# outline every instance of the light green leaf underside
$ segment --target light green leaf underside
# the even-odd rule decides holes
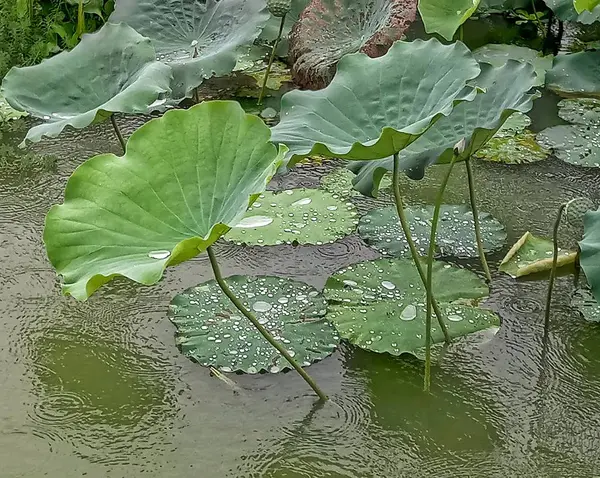
[[[242,53],[241,46],[251,46],[270,16],[263,0],[205,0],[207,2],[174,0],[119,0],[109,20],[113,22],[124,22],[130,25],[141,34],[151,39],[156,47],[158,59],[170,65],[173,70],[172,97],[176,100],[191,96],[193,89],[201,84],[206,78],[228,74],[234,69],[238,58]]]
[[[586,24],[591,24],[600,19],[600,8],[596,8],[592,11],[584,11],[580,14],[578,14],[574,4],[574,0],[543,0],[547,5],[561,21],[578,22]]]
[[[176,264],[191,258],[202,252],[241,219],[248,206],[264,189],[279,165],[285,149],[280,152],[269,141],[269,129],[255,116],[246,115],[237,103],[228,101],[204,102],[188,110],[170,110],[162,118],[151,120],[136,131],[129,140],[126,154],[122,157],[107,154],[94,157],[77,168],[67,183],[64,204],[53,207],[47,215],[44,239],[50,261],[64,280],[63,291],[82,301],[114,276],[121,275],[143,284],[154,284],[160,279],[166,266]]]
[[[327,318],[334,323],[341,337],[358,346],[375,352],[399,355],[406,353],[420,356],[425,343],[425,290],[413,262],[407,259],[384,259],[371,262],[364,262],[346,268],[329,278],[324,289],[324,294],[329,303]],[[433,271],[433,287],[451,337],[459,337],[500,325],[500,320],[493,312],[476,307],[478,303],[488,295],[488,290],[484,283],[473,273],[436,260]],[[441,342],[445,339],[435,320],[432,329],[433,344]]]
[[[585,320],[591,322],[600,322],[600,303],[596,301],[590,290],[586,289],[576,289],[571,297],[571,306],[579,311]]]
[[[477,10],[480,0],[419,0],[418,8],[427,33],[438,33],[448,41],[452,41],[455,33],[460,26]]]
[[[587,212],[584,219],[584,237],[579,243],[581,252],[580,261],[581,266],[585,274],[596,301],[600,303],[600,210]]]
[[[571,95],[600,97],[600,50],[594,51],[586,51],[575,53],[558,55],[555,59],[553,68],[548,71],[546,77],[546,86],[560,94]]]
[[[46,122],[30,129],[25,140],[36,142],[41,140],[43,136],[57,137],[67,125],[80,129],[93,123],[105,120],[114,112],[131,113],[147,113],[150,105],[170,91],[169,86],[173,74],[168,66],[155,61],[155,51],[149,39],[143,37],[125,24],[107,24],[96,33],[84,35],[80,43],[71,51],[62,53],[31,67],[13,68],[6,76],[2,84],[2,93],[11,106],[41,119]]]
[[[400,151],[411,143],[439,118],[450,113],[455,103],[473,98],[475,91],[464,87],[467,81],[477,76],[480,70],[468,49],[461,43],[443,45],[435,39],[426,41],[396,42],[383,57],[373,59],[362,53],[346,55],[339,62],[336,75],[328,87],[318,91],[291,91],[282,97],[281,121],[273,130],[273,141],[286,144],[295,160],[312,155],[319,155],[357,160],[383,158]]]
[[[436,240],[436,249],[441,256],[472,257],[477,257],[478,253],[475,239],[473,215],[470,209],[464,205],[442,205]],[[394,257],[410,257],[410,251],[404,234],[400,226],[395,207],[387,207],[380,209],[372,210],[361,218],[358,230],[361,237],[370,245],[382,253]],[[404,209],[410,226],[412,236],[420,252],[425,255],[429,245],[429,239],[434,206],[412,206]],[[488,252],[501,249],[506,239],[506,234],[503,226],[488,213],[480,212],[479,216],[484,248]]]
[[[600,126],[568,125],[562,125],[548,128],[538,133],[536,138],[538,143],[543,147],[553,149],[555,155],[560,159],[564,161],[575,165],[587,167],[600,167]]]
[[[587,11],[592,12],[599,4],[600,6],[600,0],[574,0],[574,5],[576,10],[578,14],[580,14],[587,10]]]
[[[591,98],[578,98],[576,99],[569,99],[561,100],[558,104],[559,111],[558,112],[559,117],[568,122],[585,125],[593,125],[600,126],[600,100]]]
[[[9,121],[17,119],[28,116],[27,112],[17,110],[13,108],[9,105],[0,93],[0,125]]]
[[[251,374],[266,371],[275,373],[291,367],[289,363],[269,344],[249,321],[236,310],[214,280],[191,288],[173,298],[170,308],[170,319],[177,328],[176,340],[184,355],[197,361],[204,366],[212,366],[224,372],[240,371]],[[331,324],[325,320],[326,303],[322,295],[313,288],[303,283],[275,277],[262,277],[234,276],[226,279],[227,284],[248,309],[254,313],[259,321],[288,351],[299,364],[305,367],[330,355],[336,348],[339,342],[338,334]]]
[[[552,241],[534,236],[530,232],[526,232],[515,244],[503,259],[500,265],[499,270],[506,273],[515,278],[522,277],[530,274],[542,272],[550,270],[552,266],[553,246]],[[558,262],[558,267],[574,263],[577,255],[575,252],[559,249]]]
[[[296,242],[300,244],[319,244],[331,242],[350,234],[355,230],[358,220],[355,205],[330,193],[315,189],[294,189],[276,193],[268,191],[260,195],[256,202],[251,206],[241,222],[233,227],[226,235],[227,240],[246,244],[273,245]]]

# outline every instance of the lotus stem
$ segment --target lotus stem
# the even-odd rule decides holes
[[[540,32],[544,33],[545,31],[538,14],[535,4],[535,0],[531,0],[531,3],[534,14],[536,18],[536,20],[537,26]]]
[[[417,250],[411,234],[409,225],[404,210],[403,198],[400,189],[400,178],[399,155],[395,153],[394,158],[393,181],[393,189],[397,213],[411,253],[412,258],[424,287],[427,288],[426,276],[421,263],[421,258]],[[443,319],[443,316],[435,299],[432,294],[432,305],[437,318],[440,328],[443,332],[445,343],[449,344],[451,340],[447,327]]]
[[[110,115],[110,118],[111,122],[119,142],[120,143],[124,154],[126,151],[126,142],[120,130],[116,121],[114,113]]]
[[[259,96],[257,104],[258,106],[262,105],[262,101],[264,97],[266,90],[267,83],[274,60],[278,46],[281,40],[282,35],[285,22],[286,15],[282,15],[278,35],[273,46],[268,65],[264,75],[262,87]]]
[[[559,208],[553,229],[553,258],[552,267],[550,273],[546,303],[544,327],[545,335],[549,329],[552,294],[554,284],[556,276],[558,257],[558,232],[562,217],[566,204],[562,204]]]
[[[472,212],[473,213],[475,234],[479,257],[480,259],[481,265],[484,271],[487,283],[490,284],[492,279],[488,263],[486,258],[481,235],[479,216],[476,202],[473,175],[470,157],[468,157],[465,162],[467,172],[469,193]]]
[[[445,190],[458,155],[454,153],[446,174],[439,189],[435,204],[431,227],[427,260],[427,269],[426,286],[427,296],[426,305],[425,358],[424,391],[429,393],[431,385],[431,336],[432,314],[433,287],[432,280],[433,264],[435,252],[435,242],[441,207]]]
[[[283,346],[275,340],[271,333],[262,325],[258,321],[254,314],[247,309],[231,290],[223,279],[215,254],[211,247],[207,247],[207,251],[215,279],[217,283],[223,292],[230,300],[233,304],[253,325],[259,332],[290,364],[301,376],[314,391],[323,402],[328,400],[327,395],[320,389],[316,383],[293,358]]]

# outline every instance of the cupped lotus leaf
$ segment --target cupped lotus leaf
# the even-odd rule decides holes
[[[436,238],[436,248],[438,253],[443,256],[468,257],[477,257],[478,253],[475,236],[473,213],[466,205],[442,205]],[[406,238],[400,226],[395,206],[372,210],[360,219],[358,230],[359,234],[368,244],[385,255],[396,257],[410,257],[410,252]],[[404,209],[413,238],[419,251],[425,256],[428,249],[434,206],[411,206]],[[488,213],[480,212],[479,217],[484,249],[489,252],[502,248],[506,239],[506,233],[503,226]]]
[[[558,104],[559,109],[558,114],[560,118],[570,123],[586,125],[593,125],[600,126],[600,100],[591,98],[577,98],[575,99],[567,99],[561,100]]]
[[[242,46],[250,46],[257,37],[270,16],[263,0],[207,0],[203,2],[196,0],[119,0],[109,19],[112,22],[125,22],[143,35],[151,39],[155,45],[159,60],[171,66],[174,77],[172,84],[172,99],[177,100],[191,96],[194,89],[209,77],[229,74],[235,67]]]
[[[341,337],[358,346],[375,352],[401,355],[405,353],[420,356],[425,344],[425,311],[426,293],[414,263],[408,259],[383,259],[354,265],[340,271],[328,279],[324,291],[328,303],[327,318],[335,325]],[[455,338],[501,325],[498,316],[491,311],[476,307],[488,294],[488,287],[472,272],[452,266],[443,262],[435,261],[433,265],[433,288],[450,336]],[[432,343],[444,342],[444,337],[435,320],[432,327]]]
[[[436,163],[448,163],[452,159],[454,146],[464,138],[468,146],[457,160],[461,161],[472,155],[484,146],[514,112],[526,112],[530,110],[537,95],[529,92],[536,79],[533,66],[529,63],[510,60],[503,66],[497,68],[483,62],[481,74],[474,82],[485,91],[478,94],[474,100],[458,104],[449,116],[443,117],[438,121],[413,143],[399,153],[400,167],[412,179],[422,179],[427,167]],[[361,162],[350,167],[357,175],[354,182],[355,187],[368,197],[375,195],[384,172],[393,170],[393,158],[389,157],[378,161]]]
[[[600,97],[600,50],[586,51],[575,53],[558,55],[555,59],[552,69],[548,70],[546,77],[546,86],[560,94],[569,95]]]
[[[546,148],[551,148],[559,159],[575,165],[587,167],[600,167],[600,126],[568,125],[561,125],[548,128],[538,133],[536,138],[539,144]]]
[[[600,0],[574,0],[574,5],[576,10],[578,14],[580,14],[587,10],[587,11],[592,12],[599,4],[600,6]]]
[[[191,258],[202,252],[242,218],[247,208],[263,190],[281,162],[285,148],[279,151],[270,141],[269,129],[258,117],[246,115],[238,103],[227,101],[204,102],[187,110],[170,110],[162,118],[151,120],[133,133],[128,142],[125,155],[120,157],[110,154],[96,156],[79,166],[67,182],[64,204],[53,206],[47,216],[44,237],[49,259],[64,280],[63,291],[83,301],[101,286],[116,276],[123,276],[148,286],[159,281],[165,268]]]
[[[600,208],[599,210],[587,212],[584,219],[584,238],[578,243],[581,251],[580,258],[580,263],[596,301],[600,303]]]
[[[478,61],[488,63],[496,67],[502,66],[510,59],[520,61],[526,61],[530,63],[534,66],[537,77],[534,86],[542,86],[545,82],[545,74],[553,65],[553,55],[544,56],[541,52],[529,48],[508,44],[488,44],[474,51],[473,54]]]
[[[457,102],[472,99],[477,91],[466,86],[466,82],[478,76],[481,69],[463,43],[444,45],[434,39],[426,41],[396,42],[383,57],[371,58],[362,53],[346,55],[339,62],[336,75],[328,87],[318,91],[290,91],[282,97],[281,121],[273,130],[273,142],[287,144],[294,162],[304,157],[318,155],[356,160],[371,160],[390,156],[408,146],[442,116],[450,113]]]
[[[553,256],[553,242],[543,238],[539,238],[527,231],[515,244],[506,255],[499,266],[499,270],[506,273],[515,278],[522,277],[531,274],[548,271],[552,268]],[[577,253],[572,251],[564,250],[559,248],[559,252],[557,264],[560,267],[574,263],[577,257]]]
[[[600,19],[600,8],[595,8],[591,11],[584,10],[579,14],[574,5],[574,0],[544,0],[547,6],[553,11],[557,18],[562,21],[577,22],[587,24],[591,24]]]
[[[212,280],[187,290],[173,299],[170,306],[170,319],[178,329],[176,339],[184,355],[197,361],[204,366],[212,366],[224,372],[243,372],[252,374],[264,371],[274,373],[290,368],[290,364],[268,343],[251,323],[235,309],[227,297],[223,295],[217,283]],[[336,349],[339,342],[338,334],[332,325],[324,318],[326,311],[326,302],[320,293],[306,284],[288,279],[264,276],[253,277],[243,276],[233,276],[226,279],[227,284],[244,305],[255,314],[258,320],[288,351],[301,366],[305,367],[328,356]]]
[[[437,33],[449,41],[452,41],[454,35],[460,26],[477,10],[480,0],[419,0],[418,4],[418,8],[427,33]]]
[[[290,243],[309,244],[321,244],[334,241],[351,233],[355,230],[358,220],[355,206],[336,195],[316,189],[292,189],[277,193],[268,191],[260,195],[241,221],[233,226],[226,236],[228,240],[240,243],[263,245],[274,245]]]
[[[17,119],[28,116],[27,112],[16,110],[9,105],[0,93],[0,125],[9,121]]]
[[[574,291],[571,297],[571,306],[579,311],[585,320],[591,322],[600,322],[600,303],[596,301],[590,290],[586,288],[582,288]]]
[[[149,39],[145,38],[125,24],[106,24],[96,33],[84,35],[80,43],[71,51],[61,53],[34,66],[11,69],[4,79],[2,85],[2,93],[13,108],[43,119],[45,123],[31,128],[24,139],[34,142],[40,141],[43,136],[57,137],[67,125],[81,130],[92,123],[103,121],[115,112],[130,113],[146,113],[151,105],[161,97],[169,93],[172,75],[170,67],[155,60],[155,51]]]
[[[399,40],[415,18],[417,0],[312,0],[300,16],[292,31],[289,48],[289,55],[294,81],[303,88],[312,89],[321,89],[328,85],[334,76],[337,62],[346,54],[362,52],[372,57],[378,57],[384,54],[395,40]]]

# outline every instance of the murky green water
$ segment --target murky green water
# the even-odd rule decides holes
[[[315,408],[314,398],[296,373],[232,377],[242,390],[235,392],[204,369],[182,357],[174,345],[174,328],[166,318],[168,302],[175,293],[211,277],[204,256],[169,270],[160,286],[149,288],[118,280],[108,285],[84,304],[62,297],[54,271],[47,262],[41,237],[45,212],[61,199],[66,178],[83,159],[108,148],[118,151],[107,124],[44,142],[38,149],[58,155],[58,171],[24,174],[8,164],[0,168],[0,477],[6,477],[272,477],[564,477],[600,476],[600,327],[585,322],[569,308],[570,278],[559,278],[547,356],[542,357],[544,282],[518,282],[496,272],[489,305],[501,315],[504,324],[494,340],[480,347],[450,350],[435,370],[432,395],[422,393],[422,368],[419,362],[372,354],[345,345],[332,357],[310,367],[311,374],[331,396],[331,402]],[[511,245],[525,230],[548,236],[558,204],[582,193],[600,201],[600,174],[551,159],[531,165],[514,166],[477,162],[475,170],[481,207],[506,224]],[[327,246],[241,247],[223,244],[217,248],[226,274],[281,274],[321,288],[329,274],[351,263],[379,257],[354,235]],[[328,166],[304,168],[275,180],[272,187],[315,186]],[[424,182],[405,185],[410,203],[430,202],[444,169],[434,168]],[[531,114],[536,130],[556,123],[556,99],[548,94]],[[464,170],[458,165],[448,190],[447,202],[464,204],[468,200]],[[578,231],[563,229],[562,244],[570,245]],[[362,211],[374,204],[362,201]],[[476,261],[464,266],[477,269]]]

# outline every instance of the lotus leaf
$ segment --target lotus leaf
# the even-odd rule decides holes
[[[173,70],[172,97],[176,100],[191,96],[194,89],[211,76],[220,76],[230,73],[234,68],[242,46],[250,46],[259,34],[269,17],[265,2],[253,0],[207,0],[203,2],[196,0],[185,1],[179,0],[119,0],[109,19],[112,23],[125,22],[143,35],[151,39],[155,45],[159,60],[169,64]]]
[[[327,88],[317,91],[290,91],[282,97],[281,121],[273,130],[273,141],[287,145],[294,160],[313,155],[319,155],[357,160],[383,158],[402,150],[422,134],[442,116],[450,114],[456,102],[472,99],[476,93],[472,88],[465,88],[465,83],[478,75],[480,69],[467,48],[461,43],[443,45],[435,39],[426,41],[396,42],[383,57],[373,59],[362,53],[347,55],[340,60],[335,77]]]
[[[561,100],[558,104],[559,109],[558,114],[560,118],[571,123],[586,125],[593,125],[600,126],[600,100],[591,98],[579,98],[577,99],[569,99]]]
[[[600,0],[574,0],[574,5],[576,10],[578,14],[580,14],[586,10],[587,10],[591,12],[599,5],[600,5]]]
[[[575,94],[579,96],[600,96],[600,50],[594,51],[586,51],[575,53],[558,55],[555,59],[553,68],[548,71],[546,77],[547,87],[562,94]]]
[[[155,61],[155,51],[149,39],[143,37],[125,24],[106,24],[99,32],[83,36],[79,45],[69,52],[64,52],[34,66],[11,69],[2,82],[2,93],[12,107],[47,121],[30,129],[25,139],[34,142],[40,141],[43,136],[57,137],[67,125],[80,129],[109,117],[113,112],[134,113],[145,113],[155,101],[170,91],[169,86],[172,76],[170,67]]]
[[[329,302],[327,317],[335,325],[341,337],[358,346],[375,352],[399,355],[406,353],[420,356],[425,344],[425,290],[414,263],[407,259],[385,259],[353,265],[340,271],[328,279],[323,293]],[[474,273],[435,260],[433,267],[433,287],[451,337],[455,338],[501,325],[498,316],[489,310],[478,308],[478,303],[488,295],[488,288]],[[432,340],[434,344],[444,341],[443,333],[435,323],[432,329]]]
[[[600,303],[600,208],[599,210],[587,212],[584,219],[584,237],[579,243],[581,252],[580,261],[581,266],[585,274],[594,296],[597,302]]]
[[[482,62],[486,62],[496,67],[502,66],[510,59],[529,62],[534,66],[537,77],[534,86],[542,86],[545,82],[545,73],[553,66],[553,55],[544,56],[541,52],[529,48],[506,44],[488,44],[474,51],[473,54],[478,61]]]
[[[241,371],[253,374],[264,370],[275,373],[290,367],[287,361],[268,343],[251,323],[231,306],[229,299],[223,295],[216,282],[212,280],[187,290],[173,299],[170,308],[170,319],[177,328],[177,342],[184,354],[205,366],[212,366],[224,372],[234,372]],[[313,288],[303,283],[275,277],[260,277],[235,276],[227,278],[227,284],[246,307],[254,312],[259,322],[283,345],[299,364],[305,367],[330,355],[336,348],[339,342],[338,334],[330,323],[325,319],[326,303],[322,295]]]
[[[340,197],[351,197],[360,196],[360,193],[354,188],[352,183],[355,175],[345,167],[340,167],[321,177],[321,188],[331,193]],[[392,185],[392,179],[391,174],[386,174],[381,181],[380,189],[389,189]]]
[[[3,97],[4,96],[0,95],[0,124],[13,120],[28,116],[27,112],[16,110],[9,105]]]
[[[592,11],[583,11],[579,14],[574,5],[574,0],[543,0],[547,5],[561,21],[578,22],[586,24],[591,24],[600,19],[600,8],[596,8]]]
[[[468,257],[477,257],[478,253],[475,239],[473,213],[466,205],[442,205],[436,238],[436,247],[440,255],[445,256]],[[373,210],[361,218],[358,230],[361,237],[370,245],[385,255],[390,255],[394,257],[410,257],[410,252],[404,233],[400,227],[395,207],[387,207]],[[405,212],[413,238],[420,252],[425,255],[428,247],[434,206],[412,206],[405,208]],[[479,213],[480,224],[484,248],[487,252],[501,249],[506,239],[504,227],[488,213]]]
[[[521,164],[537,162],[545,159],[550,155],[550,151],[544,148],[537,143],[535,134],[528,130],[511,136],[496,136],[489,140],[483,148],[473,154],[473,158],[487,161],[498,162],[506,164]]]
[[[462,24],[477,10],[480,0],[419,0],[418,8],[424,24],[427,33],[438,33],[448,41],[452,41],[455,33]]]
[[[427,167],[435,163],[447,163],[452,159],[454,146],[464,138],[467,138],[467,147],[458,160],[465,159],[479,150],[490,140],[507,119],[515,112],[528,112],[532,107],[535,94],[529,92],[536,80],[533,66],[528,63],[509,60],[503,67],[495,67],[482,63],[482,73],[475,83],[486,92],[479,93],[474,100],[457,105],[449,116],[441,118],[417,140],[400,153],[400,167],[412,179],[422,179]],[[366,195],[374,195],[379,187],[379,182],[384,172],[393,170],[393,158],[387,158],[379,161],[361,162],[351,168],[357,175],[354,183],[356,188]]]
[[[552,241],[534,236],[530,232],[526,232],[515,244],[503,259],[500,265],[499,270],[506,273],[515,278],[522,277],[530,274],[548,271],[552,268],[553,256],[553,245]],[[574,263],[578,253],[559,249],[558,267],[560,267]]]
[[[596,300],[589,289],[576,289],[571,298],[571,306],[579,311],[584,319],[590,322],[600,322],[600,304]]]
[[[337,62],[346,54],[362,52],[372,57],[378,57],[384,54],[395,40],[399,40],[415,18],[417,0],[312,0],[299,18],[293,29],[290,40],[289,53],[294,81],[303,88],[316,89],[323,88],[329,84],[334,75]]]
[[[263,190],[281,162],[285,149],[278,150],[270,141],[269,129],[259,118],[245,114],[239,104],[227,100],[202,103],[188,110],[174,110],[145,124],[130,136],[125,155],[120,157],[110,154],[95,156],[78,167],[67,183],[64,204],[53,206],[47,216],[44,236],[48,257],[64,281],[63,291],[83,301],[101,286],[116,276],[123,276],[148,286],[159,281],[165,268],[191,258],[202,252],[242,218],[247,208]]]
[[[559,125],[561,126],[550,127],[537,134],[537,140],[539,144],[547,148],[552,148],[556,156],[563,161],[580,166],[591,167],[600,167],[600,126],[566,125]]]
[[[284,191],[280,193],[266,192],[260,195],[258,200],[249,208],[244,218],[229,231],[226,236],[228,240],[246,244],[273,245],[296,242],[302,244],[320,244],[334,241],[353,232],[358,224],[357,213],[354,205],[324,191],[313,189],[297,189]]]

